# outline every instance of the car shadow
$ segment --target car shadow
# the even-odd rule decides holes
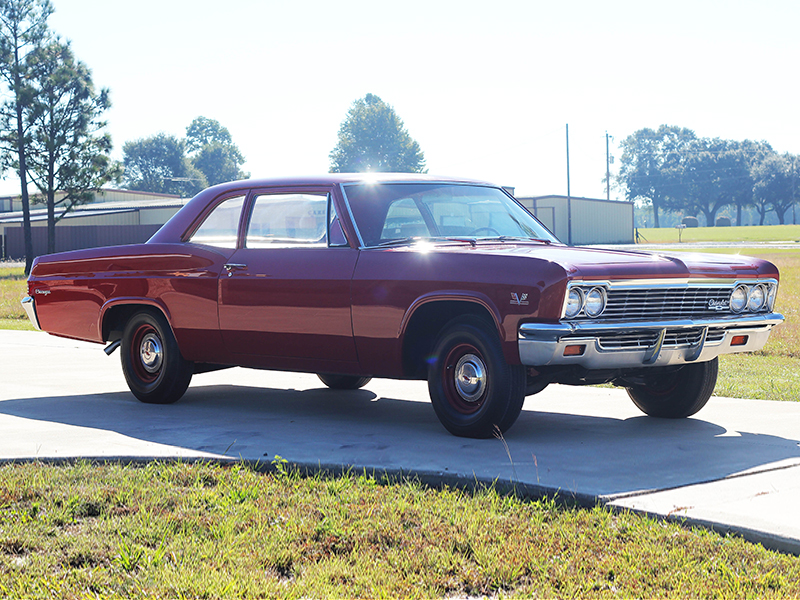
[[[800,463],[798,440],[744,431],[733,432],[703,419],[668,420],[636,417],[626,419],[524,410],[514,427],[501,439],[475,440],[450,436],[439,423],[429,403],[379,396],[369,390],[337,391],[321,388],[298,390],[229,385],[192,386],[181,401],[169,406],[141,404],[127,392],[0,401],[0,415],[116,433],[128,438],[201,452],[268,462],[278,455],[293,462],[420,473],[437,473],[492,481],[498,478],[571,493],[604,496],[675,487],[719,479],[749,470],[769,468],[789,462]],[[89,458],[109,454],[105,453],[88,453]]]

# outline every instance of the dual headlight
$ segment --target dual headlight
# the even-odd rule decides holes
[[[748,284],[740,283],[734,288],[729,301],[731,311],[735,313],[750,312],[757,312],[766,309],[772,311],[775,303],[777,292],[777,284],[773,283],[766,283]]]
[[[754,313],[764,311],[773,311],[776,299],[778,286],[773,280],[768,282],[744,283],[737,283],[729,299],[729,305],[731,312],[738,314],[745,312]],[[607,290],[604,286],[584,287],[576,286],[569,288],[564,315],[568,318],[574,318],[582,315],[589,318],[596,318],[602,315],[607,305]],[[714,310],[723,310],[724,305],[715,305]]]
[[[571,287],[568,293],[565,315],[568,318],[572,318],[578,315],[582,312],[588,317],[593,318],[600,316],[605,309],[607,301],[607,293],[604,287],[597,286],[587,290],[577,287]]]

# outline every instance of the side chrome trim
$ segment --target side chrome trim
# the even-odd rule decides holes
[[[345,190],[345,185],[341,182],[339,186],[342,197],[349,216],[350,221],[356,233],[358,240],[358,249],[364,249],[365,245],[358,226],[353,214],[347,194]]]
[[[520,326],[518,332],[518,346],[521,362],[530,366],[565,365],[578,365],[588,369],[632,368],[646,366],[662,366],[707,361],[724,354],[758,351],[765,345],[773,327],[783,321],[784,317],[776,312],[768,314],[742,315],[712,319],[648,322],[605,322],[583,323],[564,322],[552,324],[526,323]],[[642,333],[654,336],[654,341],[647,347],[633,347],[611,348],[603,347],[600,342],[601,335]],[[690,344],[665,345],[665,340],[668,330],[683,330],[700,329],[698,342]],[[571,345],[585,345],[584,352],[579,355],[564,356],[565,348]],[[748,337],[745,344],[731,346],[733,335]],[[709,339],[710,329],[719,333],[713,339]]]
[[[34,299],[30,296],[26,296],[20,301],[29,319],[35,328],[37,330],[41,331],[36,311]]]

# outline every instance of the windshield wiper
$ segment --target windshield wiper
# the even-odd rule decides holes
[[[401,238],[386,240],[378,243],[373,247],[385,247],[399,245],[404,245],[414,243],[426,238],[416,237],[405,237]]]
[[[411,244],[419,242],[440,242],[445,241],[463,243],[467,243],[474,247],[477,242],[477,238],[471,237],[436,236],[415,236],[413,237],[408,237],[388,240],[378,243],[373,247],[387,247],[391,246]]]
[[[511,236],[503,235],[501,236],[485,238],[479,238],[479,241],[498,241],[502,242],[513,241],[534,242],[543,243],[548,245],[552,243],[550,240],[535,238],[519,236]]]

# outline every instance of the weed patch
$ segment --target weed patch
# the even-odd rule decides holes
[[[244,465],[152,463],[144,467],[82,464],[53,466],[32,463],[0,466],[0,489],[19,490],[0,508],[0,590],[9,597],[145,596],[150,597],[431,597],[460,596],[698,597],[735,596],[783,597],[800,595],[800,558],[775,553],[740,539],[600,508],[582,509],[560,505],[549,499],[526,501],[485,488],[471,493],[448,488],[434,490],[406,480],[386,486],[368,476],[302,476],[288,468],[263,474]]]

